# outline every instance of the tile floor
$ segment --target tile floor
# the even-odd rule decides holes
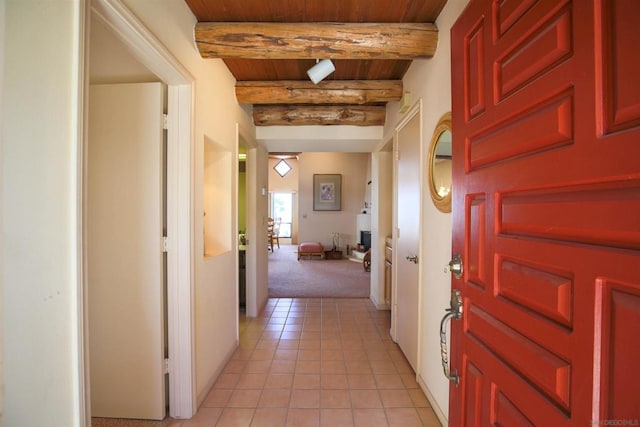
[[[417,426],[440,427],[440,424],[415,380],[415,374],[397,345],[390,340],[390,312],[377,310],[368,299],[281,299],[269,299],[261,316],[253,318],[240,317],[240,344],[195,416],[190,421],[168,420],[154,424],[107,424],[105,420],[95,420],[93,426],[205,427],[214,426],[330,426],[334,427],[345,426]]]

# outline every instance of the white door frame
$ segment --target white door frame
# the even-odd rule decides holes
[[[193,259],[193,188],[192,181],[193,159],[193,139],[194,79],[189,72],[136,16],[119,0],[92,0],[90,12],[104,23],[131,51],[134,57],[144,65],[163,82],[168,85],[167,215],[168,252],[167,256],[169,374],[169,414],[175,418],[191,418],[196,412],[193,311],[194,304]],[[90,385],[88,371],[87,295],[86,275],[83,280],[84,296],[84,308],[78,311],[84,322],[84,337],[85,341],[83,358],[85,395],[86,403],[90,402]],[[86,192],[83,196],[84,222],[83,230],[86,239]],[[90,405],[86,405],[86,421],[90,426]],[[87,248],[83,248],[83,264],[86,268]],[[85,51],[85,71],[88,67],[89,54]],[[83,177],[85,184],[87,175],[85,162]],[[85,138],[84,149],[86,154],[87,142]],[[84,37],[88,41],[88,32]],[[86,80],[85,89],[89,86]]]
[[[423,129],[423,102],[420,98],[399,122],[394,129],[393,142],[393,235],[392,270],[391,337],[396,341],[397,333],[397,315],[398,311],[397,302],[397,287],[398,270],[400,263],[397,247],[398,231],[398,173],[399,151],[399,134],[408,123],[415,118],[419,119],[420,137],[418,142],[420,156],[419,163],[420,185],[419,228],[417,232],[419,237],[418,252],[418,308],[417,343],[416,378],[421,371],[421,359],[422,347],[421,343],[422,333],[422,285],[423,269],[422,226],[424,207],[423,208],[424,198],[425,164]]]

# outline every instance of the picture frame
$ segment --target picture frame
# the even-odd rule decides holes
[[[342,178],[341,174],[313,174],[313,211],[341,211],[341,190]]]

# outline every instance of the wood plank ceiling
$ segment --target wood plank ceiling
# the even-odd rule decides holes
[[[240,103],[253,104],[254,123],[259,126],[278,125],[329,125],[346,124],[363,126],[384,124],[386,102],[399,100],[402,96],[402,79],[413,59],[433,56],[437,45],[437,30],[434,23],[447,0],[184,0],[198,19],[194,34],[201,55],[205,58],[222,58],[237,81],[236,95]],[[319,59],[332,59],[336,70],[316,86],[312,83],[306,73]]]

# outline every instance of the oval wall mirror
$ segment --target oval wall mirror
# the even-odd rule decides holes
[[[428,164],[429,188],[434,205],[441,211],[446,213],[451,212],[452,169],[452,148],[451,113],[446,113],[441,118],[435,128],[431,141]]]

